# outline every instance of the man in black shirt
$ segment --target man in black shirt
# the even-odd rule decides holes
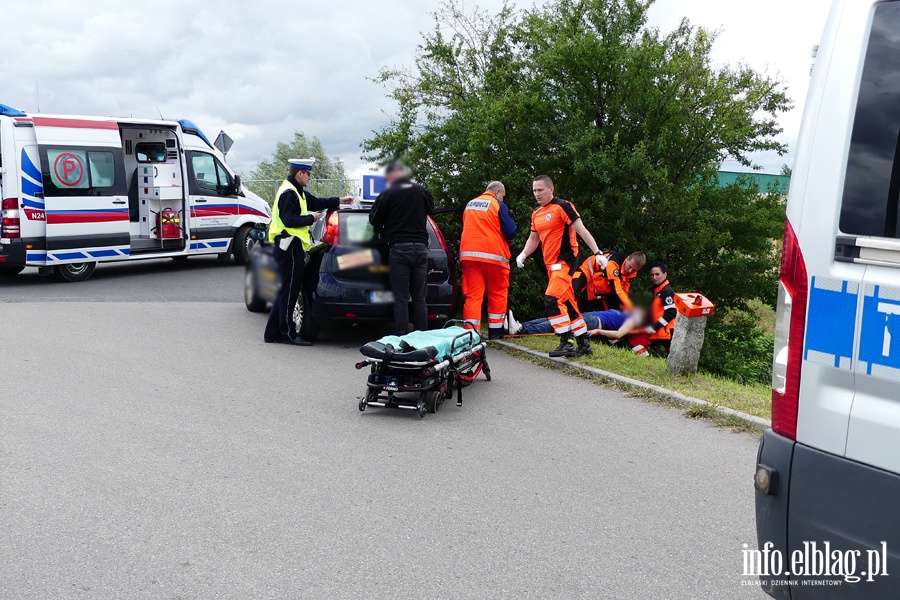
[[[427,217],[433,213],[434,207],[433,197],[424,187],[411,181],[404,166],[396,161],[387,166],[384,174],[389,187],[379,195],[372,207],[369,217],[370,222],[376,230],[381,230],[390,248],[390,281],[394,296],[394,312],[397,336],[408,333],[409,319],[409,302],[411,297],[414,330],[425,330],[427,326],[427,309],[425,300],[428,258],[428,242]]]
[[[289,176],[278,189],[268,233],[269,241],[274,244],[274,255],[280,274],[281,286],[273,304],[264,334],[264,341],[268,343],[280,342],[309,347],[312,343],[303,339],[300,332],[296,330],[293,317],[294,310],[301,293],[304,276],[307,251],[311,243],[309,227],[320,218],[320,211],[338,208],[339,204],[351,204],[354,197],[319,199],[303,189],[309,184],[315,159],[289,159]]]

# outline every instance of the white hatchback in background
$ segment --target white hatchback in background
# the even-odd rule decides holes
[[[763,589],[776,598],[900,598],[900,523],[900,515],[894,510],[900,497],[900,175],[900,1],[835,0],[815,61],[791,182],[779,290],[773,387],[772,428],[761,439],[755,482],[758,547],[785,560],[781,572],[761,576]],[[857,583],[843,576],[809,571],[791,572],[792,560],[813,548],[824,549],[826,542],[831,552],[860,552],[856,575],[867,570],[867,553],[877,552],[886,557],[885,574],[865,573]],[[840,586],[825,587],[811,580],[840,580]]]
[[[238,264],[245,263],[253,243],[249,234],[252,226],[269,223],[270,209],[266,202],[242,186],[240,178],[227,167],[223,156],[193,123],[187,120],[171,121],[27,114],[0,104],[0,200],[3,214],[0,223],[0,274],[13,275],[30,265],[69,281],[87,280],[98,262],[119,261],[212,254],[223,256],[233,255]]]

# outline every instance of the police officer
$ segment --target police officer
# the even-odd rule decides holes
[[[289,159],[289,176],[280,186],[277,192],[268,232],[268,240],[274,244],[274,255],[279,271],[281,286],[273,304],[264,334],[264,340],[268,343],[286,343],[302,346],[311,346],[311,342],[304,340],[296,330],[293,318],[294,309],[302,289],[306,257],[311,241],[309,227],[320,218],[320,211],[337,208],[341,204],[352,204],[354,197],[319,199],[303,189],[309,184],[315,159]]]
[[[488,323],[490,339],[499,339],[503,337],[508,297],[510,262],[509,244],[515,235],[517,228],[504,201],[505,187],[500,181],[492,181],[485,192],[468,203],[463,213],[463,228],[460,247],[460,260],[462,271],[462,284],[465,297],[463,316],[466,326],[480,331],[482,309],[485,293],[488,297]]]
[[[433,213],[434,203],[432,195],[422,186],[411,181],[405,166],[398,162],[392,162],[385,168],[385,179],[389,187],[376,198],[369,215],[370,222],[376,230],[382,231],[389,246],[390,283],[394,294],[394,312],[397,335],[404,335],[408,332],[410,298],[412,305],[414,330],[427,330],[427,307],[425,298],[427,282],[429,234],[427,228],[427,217]]]

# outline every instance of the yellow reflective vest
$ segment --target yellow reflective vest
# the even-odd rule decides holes
[[[288,190],[298,193],[296,187],[288,180],[284,180],[278,189],[276,195],[268,231],[268,238],[270,242],[274,242],[276,237],[283,232],[300,239],[304,250],[310,249],[311,241],[309,226],[304,227],[294,228],[287,227],[281,222],[279,211],[279,200],[283,193]],[[308,215],[306,198],[304,192],[299,192],[300,215]]]

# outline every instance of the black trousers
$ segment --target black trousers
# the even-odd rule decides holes
[[[390,281],[394,296],[394,312],[397,336],[407,334],[410,317],[409,310],[410,301],[412,305],[412,319],[415,330],[427,330],[427,322],[426,290],[428,259],[428,249],[426,245],[421,243],[399,243],[391,246],[389,262],[390,268]]]
[[[300,239],[294,239],[287,250],[282,250],[276,237],[274,252],[274,257],[277,263],[281,284],[273,304],[265,330],[264,337],[266,341],[277,341],[287,339],[296,339],[299,335],[295,328],[293,317],[294,309],[301,292],[304,276],[306,257]],[[309,314],[303,316],[309,319]]]

